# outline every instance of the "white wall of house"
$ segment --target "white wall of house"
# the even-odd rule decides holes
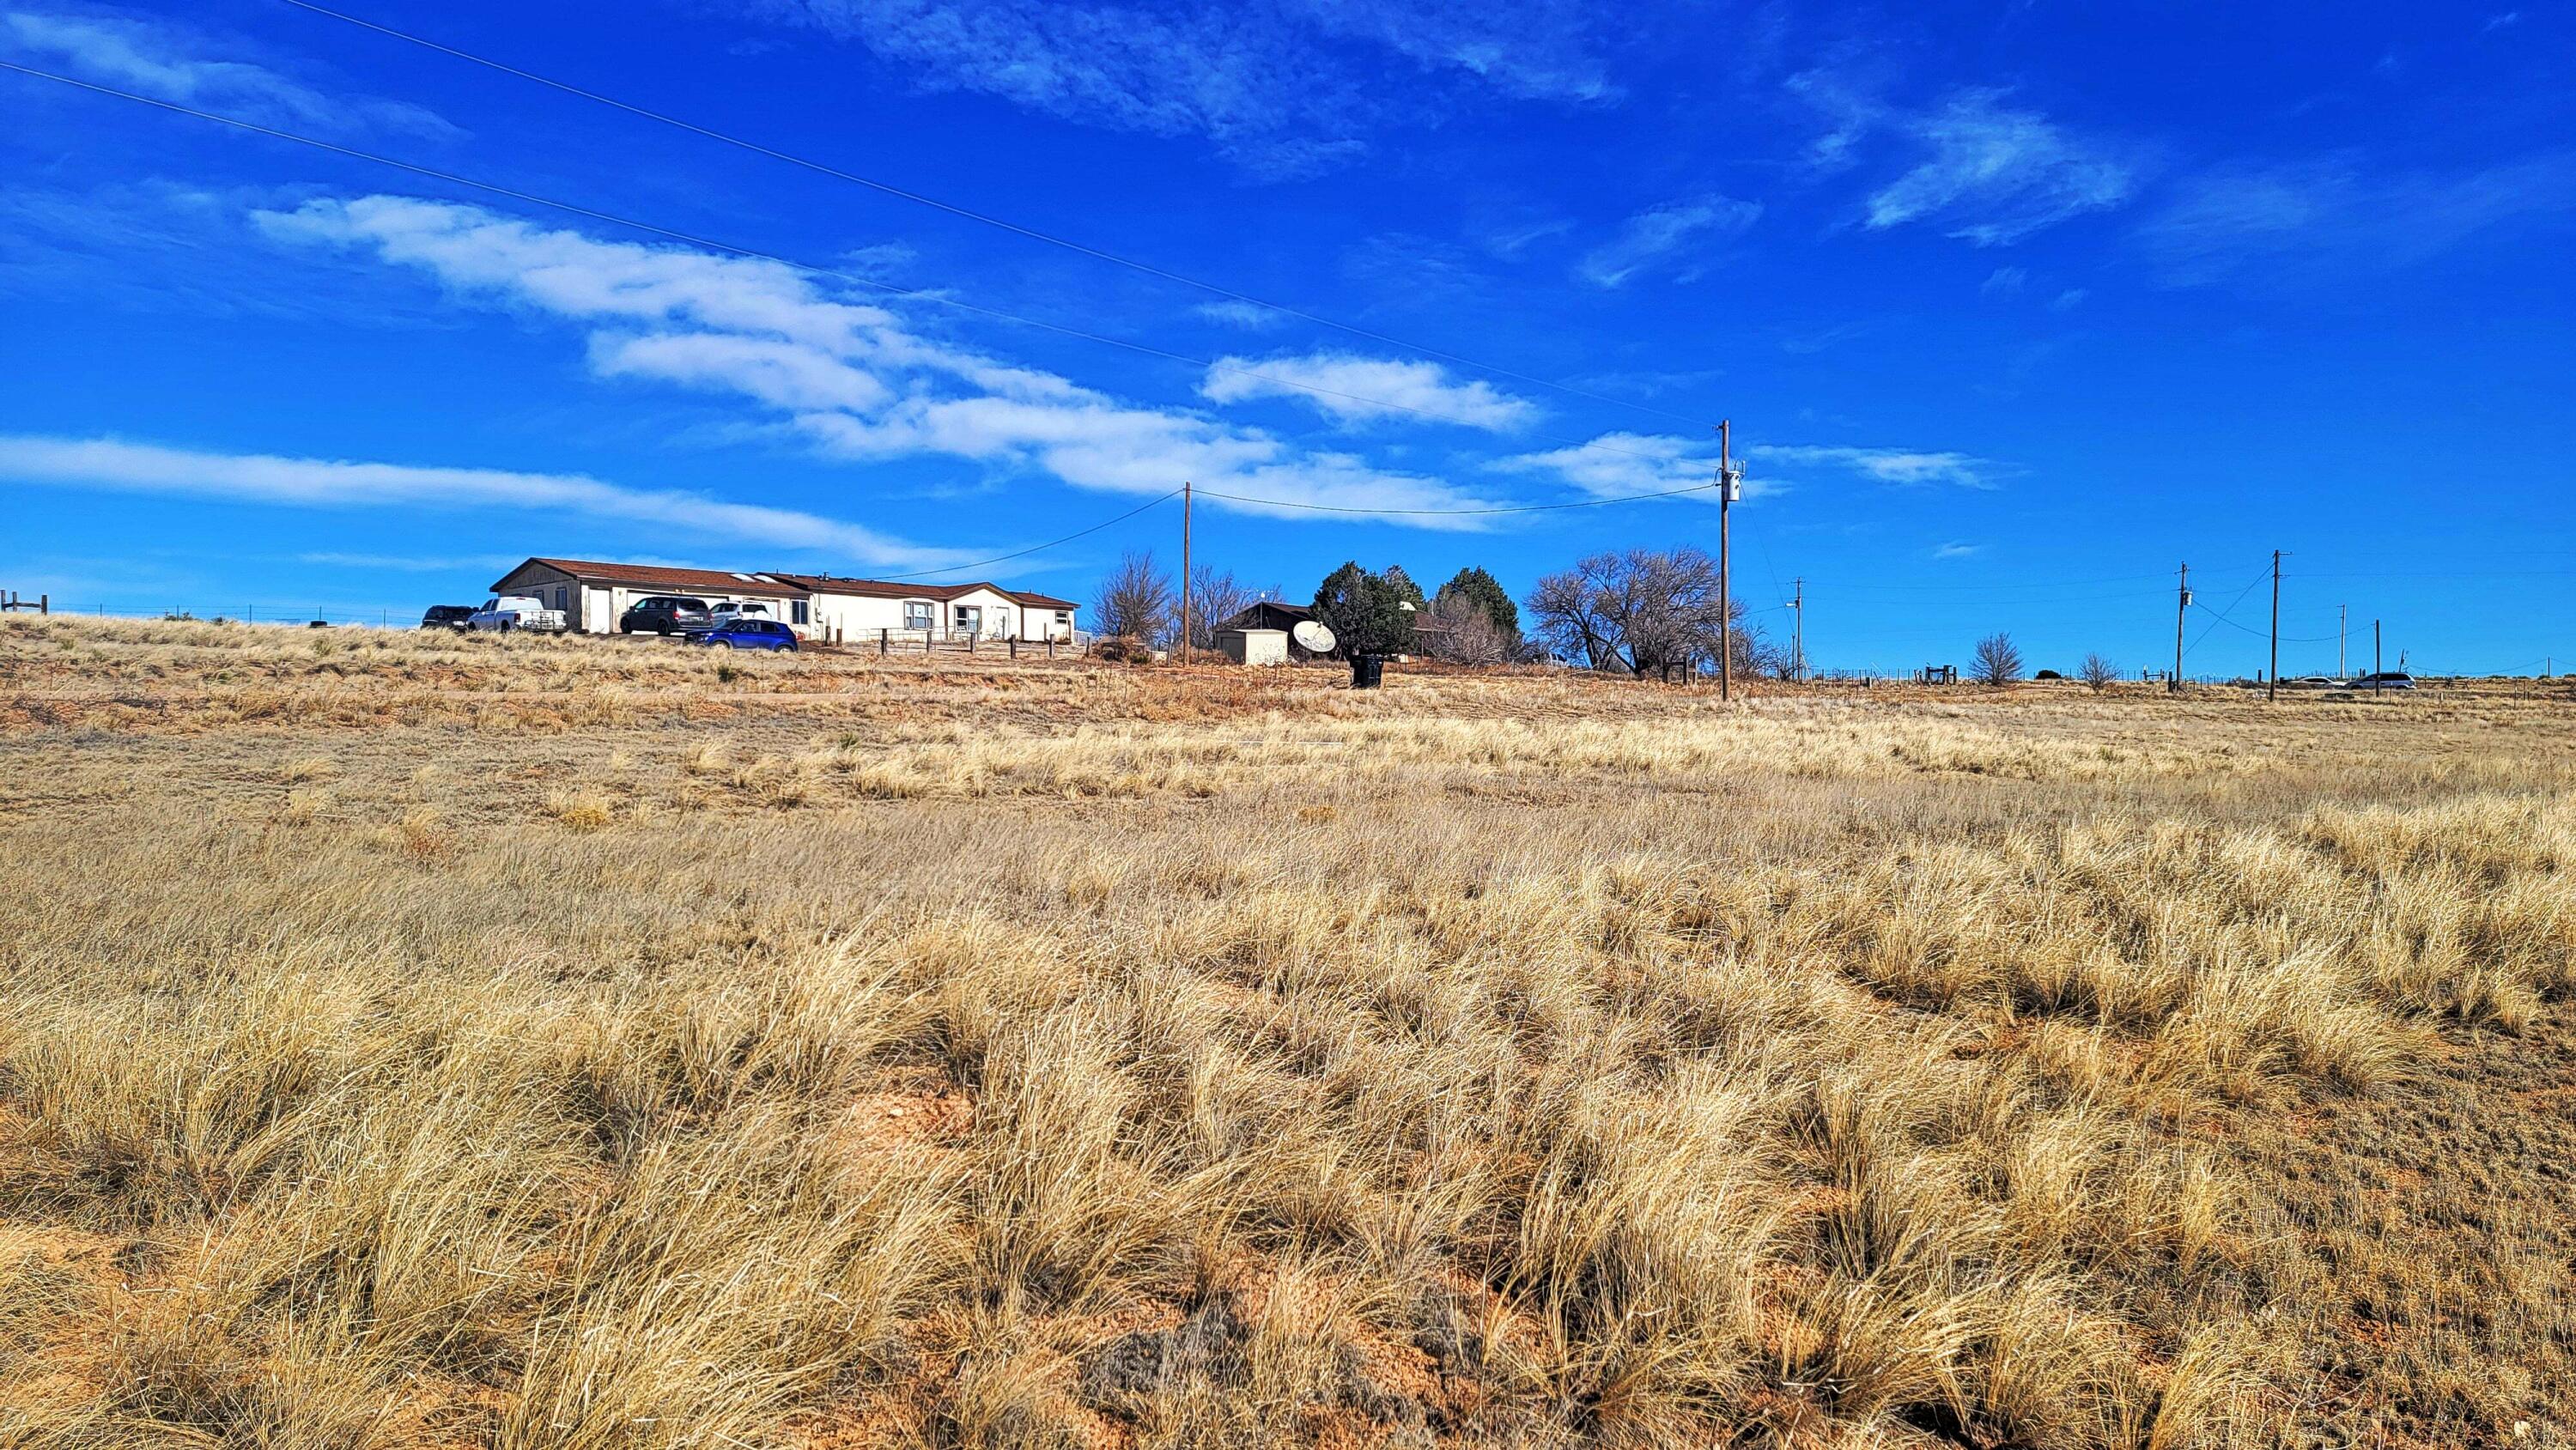
[[[1070,614],[1059,624],[1056,610],[1021,605],[1019,601],[992,589],[977,589],[947,600],[925,596],[890,598],[819,592],[813,603],[817,638],[857,643],[877,637],[880,631],[907,632],[930,629],[943,638],[958,638],[970,630],[980,638],[1040,640],[1052,637],[1069,641],[1073,635]]]
[[[822,640],[853,642],[875,638],[880,632],[937,627],[940,621],[940,603],[931,599],[905,600],[823,592],[813,596],[814,636]]]

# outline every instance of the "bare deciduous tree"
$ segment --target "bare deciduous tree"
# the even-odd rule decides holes
[[[1213,650],[1215,630],[1227,619],[1255,603],[1260,596],[1253,589],[1240,583],[1230,571],[1220,571],[1212,566],[1202,565],[1192,571],[1190,579],[1191,647],[1198,650]]]
[[[1170,576],[1158,567],[1151,550],[1126,552],[1100,583],[1093,602],[1094,627],[1101,635],[1136,638],[1154,644],[1162,643],[1172,627],[1174,596]]]
[[[1474,600],[1446,593],[1434,601],[1426,620],[1435,627],[1419,632],[1429,653],[1450,664],[1487,665],[1508,662],[1516,656],[1518,639],[1506,634],[1484,607]]]
[[[2078,677],[2097,693],[2119,677],[2118,666],[2098,652],[2088,653],[2078,668]]]
[[[1619,668],[1640,676],[1653,674],[1666,679],[1714,668],[1721,645],[1716,564],[1704,551],[1688,548],[1671,551],[1634,550],[1585,558],[1568,571],[1543,577],[1526,604],[1537,635],[1561,653],[1581,660],[1594,668]],[[1731,602],[1734,667],[1749,676],[1764,668],[1774,653],[1758,632],[1744,627],[1745,606],[1739,598]]]
[[[1999,687],[2020,680],[2024,670],[2024,659],[2008,635],[2000,632],[1980,640],[1974,648],[1971,677],[1978,682]]]

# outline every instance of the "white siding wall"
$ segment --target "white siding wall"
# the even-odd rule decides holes
[[[851,642],[875,638],[880,630],[900,631],[908,627],[903,600],[825,593],[814,596],[815,638]],[[941,621],[936,601],[922,600],[931,605],[934,626]]]

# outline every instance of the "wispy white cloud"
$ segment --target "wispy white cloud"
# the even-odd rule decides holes
[[[1081,489],[1130,494],[1159,493],[1191,479],[1210,491],[1296,503],[1393,508],[1477,507],[1493,502],[1440,481],[1378,469],[1352,455],[1303,449],[1265,432],[1189,412],[1130,405],[1067,380],[934,337],[883,305],[828,296],[810,276],[782,264],[661,246],[599,241],[572,231],[546,229],[464,205],[382,196],[316,203],[261,218],[278,237],[350,248],[436,276],[462,301],[522,310],[586,328],[591,367],[603,377],[657,381],[743,398],[794,428],[828,455],[855,461],[939,454],[1010,474],[1036,471]],[[1461,517],[1439,522],[1468,529],[1477,521]]]
[[[1592,286],[1615,289],[1688,249],[1740,236],[1757,221],[1762,211],[1760,204],[1712,194],[1674,201],[1633,215],[1625,221],[1616,237],[1585,254],[1576,267],[1576,275]],[[1680,270],[1687,277],[1697,275],[1698,264],[1686,260]]]
[[[243,44],[217,40],[176,22],[96,14],[14,10],[0,13],[0,52],[52,63],[80,77],[174,102],[220,109],[247,119],[343,131],[363,129],[441,136],[454,134],[456,129],[435,113],[417,105],[364,96],[333,94],[270,66],[239,58]]]
[[[2100,143],[2084,139],[2038,112],[2004,106],[2002,92],[1966,89],[1932,111],[1899,117],[1893,122],[1919,148],[1918,164],[1867,198],[1865,224],[1875,230],[1919,222],[1941,226],[1948,234],[1982,246],[2008,244],[2081,214],[2121,206],[2135,193],[2139,167]]]
[[[680,534],[709,534],[771,546],[817,551],[870,567],[934,567],[972,557],[955,551],[924,548],[859,525],[799,511],[725,501],[689,491],[634,489],[582,476],[215,452],[99,438],[0,435],[0,477],[16,483],[312,508],[349,509],[384,508],[556,511],[649,524]]]
[[[2265,167],[2224,167],[2187,180],[2164,206],[2135,229],[2132,240],[2172,285],[2207,285],[2243,272],[2306,277],[2318,281],[2383,272],[2417,264],[2489,231],[2576,214],[2576,151],[2560,150],[2466,172],[2372,175],[2352,158]]]
[[[2000,469],[1990,461],[1959,452],[1837,445],[1797,445],[1757,444],[1745,449],[1747,457],[1761,462],[1796,467],[1824,467],[1889,485],[1944,485],[1978,489],[1994,488]]]
[[[1718,462],[1716,441],[1612,431],[1593,439],[1591,446],[1554,449],[1495,460],[1491,467],[1501,472],[1544,475],[1568,483],[1598,497],[1624,497],[1669,492],[1713,483]],[[1688,496],[1714,503],[1718,497],[1713,489],[1704,494]],[[1748,482],[1747,494],[1758,491],[1758,484]]]
[[[1222,358],[1210,371],[1198,391],[1211,402],[1232,403],[1263,397],[1291,398],[1346,424],[1395,419],[1442,421],[1498,432],[1516,430],[1537,416],[1534,404],[1502,392],[1483,380],[1457,380],[1442,366],[1427,361],[1375,359],[1345,354],[1320,353],[1301,357]]]
[[[1469,91],[1570,104],[1592,104],[1616,98],[1596,37],[1604,14],[1579,0],[1516,0],[1470,7],[1429,0],[1292,0],[1255,6],[1195,5],[1162,0],[745,0],[754,16],[814,27],[857,43],[909,72],[925,88],[975,92],[1083,124],[1160,135],[1205,137],[1234,162],[1264,174],[1311,174],[1364,156],[1372,132],[1386,125],[1436,121]]]
[[[1985,545],[1954,540],[1939,544],[1930,550],[1930,557],[1937,560],[1951,560],[1972,557],[1983,552]]]
[[[2050,302],[2050,310],[2056,313],[2064,314],[2072,311],[2081,305],[2089,296],[2089,289],[2071,288],[2060,291]]]
[[[2028,275],[2026,269],[2016,266],[2003,266],[1995,269],[1980,286],[1980,295],[1991,297],[1999,296],[2010,297],[2019,295],[2027,283]]]
[[[1289,314],[1278,309],[1253,302],[1228,299],[1198,305],[1193,310],[1196,315],[1206,320],[1248,331],[1270,331],[1285,325],[1292,319]]]

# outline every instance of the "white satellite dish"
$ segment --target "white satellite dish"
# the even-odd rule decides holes
[[[1309,619],[1296,623],[1291,632],[1292,640],[1301,648],[1312,654],[1328,654],[1334,649],[1337,642],[1333,631],[1321,621]]]

